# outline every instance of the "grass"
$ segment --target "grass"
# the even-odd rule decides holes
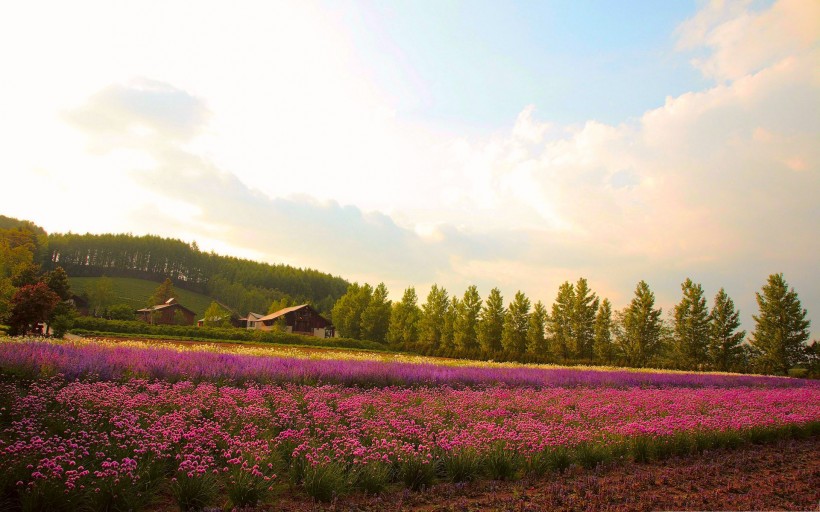
[[[71,329],[70,332],[79,336],[91,338],[114,339],[125,339],[137,341],[169,341],[190,342],[214,344],[226,344],[242,346],[266,348],[277,347],[289,349],[305,349],[313,351],[317,350],[326,351],[342,351],[366,355],[373,354],[393,354],[389,347],[379,350],[374,348],[368,349],[340,345],[326,346],[309,343],[313,339],[305,336],[305,344],[225,339],[202,337],[180,336],[155,334],[127,333],[104,331],[93,331],[82,329]],[[315,338],[321,340],[334,340],[334,338]]]
[[[157,282],[134,278],[111,277],[110,279],[115,304],[124,303],[137,309],[145,307],[150,297],[161,283]],[[198,318],[203,316],[213,299],[205,295],[175,287],[177,299],[182,305],[195,312]],[[102,277],[70,277],[69,282],[73,292],[79,296],[85,291],[90,294],[93,287]]]

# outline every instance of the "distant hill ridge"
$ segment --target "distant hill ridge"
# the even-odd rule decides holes
[[[297,268],[289,265],[264,263],[201,251],[195,242],[188,243],[181,240],[150,235],[140,236],[129,234],[90,234],[58,233],[46,234],[45,230],[31,222],[0,215],[0,229],[22,228],[35,232],[42,241],[43,247],[38,251],[44,270],[62,266],[70,277],[109,277],[131,278],[160,282],[168,276],[176,287],[216,299],[241,312],[255,311],[265,313],[272,302],[288,297],[300,303],[311,303],[317,310],[328,313],[337,299],[345,293],[350,283],[343,278],[308,268]]]

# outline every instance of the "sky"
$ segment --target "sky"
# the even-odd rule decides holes
[[[269,262],[314,268],[360,282],[385,283],[396,300],[411,285],[423,299],[433,282],[459,296],[473,283],[484,297],[496,286],[509,300],[518,289],[550,306],[561,283],[587,277],[593,290],[619,308],[629,303],[638,280],[646,280],[667,313],[681,297],[680,284],[688,277],[701,284],[710,301],[722,286],[738,305],[745,330],[754,329],[755,296],[770,274],[782,272],[808,311],[815,339],[820,319],[820,201],[820,1],[810,0],[748,1],[394,1],[318,0],[246,2],[110,1],[40,2],[6,1],[0,7],[0,176],[3,190],[0,214],[32,220],[50,232],[157,234],[196,242],[204,249]]]

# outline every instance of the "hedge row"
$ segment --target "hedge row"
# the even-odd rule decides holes
[[[75,321],[71,332],[78,334],[123,334],[142,335],[153,338],[164,337],[175,339],[214,340],[256,342],[291,345],[300,345],[330,348],[347,348],[384,351],[392,350],[385,345],[371,341],[346,338],[319,338],[283,332],[265,331],[251,329],[206,327],[171,325],[153,325],[138,321],[109,320],[90,317],[79,317]]]

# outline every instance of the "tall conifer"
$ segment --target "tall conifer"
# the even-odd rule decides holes
[[[563,360],[570,359],[574,333],[572,331],[572,318],[575,302],[575,293],[574,286],[568,282],[564,282],[560,287],[551,312],[547,326],[550,350],[556,358]]]
[[[628,306],[618,315],[616,338],[616,345],[628,365],[641,367],[646,365],[657,352],[661,345],[663,330],[663,324],[661,318],[662,310],[654,308],[655,298],[653,293],[646,282],[640,280],[635,291],[635,296]]]
[[[502,347],[501,342],[505,313],[506,311],[503,304],[503,298],[498,288],[493,288],[490,293],[482,309],[479,324],[478,337],[480,348],[485,351],[490,353],[499,352]]]
[[[472,351],[478,349],[478,323],[482,305],[482,300],[475,285],[471,285],[465,292],[463,297],[459,304],[456,314],[454,329],[454,344],[457,349],[464,351]]]
[[[502,347],[507,351],[517,355],[523,354],[526,350],[527,342],[527,333],[529,325],[529,319],[530,301],[523,292],[518,291],[509,306],[504,321],[502,333]]]
[[[745,331],[736,331],[740,325],[739,312],[735,310],[734,302],[726,293],[722,287],[715,297],[713,309],[710,314],[710,332],[709,355],[711,365],[714,370],[727,371],[734,369],[740,362],[742,357],[742,349],[741,344],[745,336]]]
[[[614,351],[612,341],[611,325],[612,323],[612,315],[611,304],[608,299],[604,299],[601,303],[598,309],[595,320],[594,337],[594,355],[596,360],[601,363],[610,364],[613,362]]]
[[[759,354],[757,364],[763,371],[784,374],[805,357],[805,343],[808,339],[810,322],[806,319],[807,311],[803,309],[796,292],[789,288],[782,274],[774,274],[769,276],[767,283],[762,289],[762,293],[756,294],[760,314],[753,317],[756,323],[751,342]]]
[[[680,369],[702,369],[708,360],[708,350],[710,334],[709,313],[701,285],[693,283],[688,277],[681,285],[683,295],[681,301],[674,307],[674,331],[673,336],[675,363]]]

